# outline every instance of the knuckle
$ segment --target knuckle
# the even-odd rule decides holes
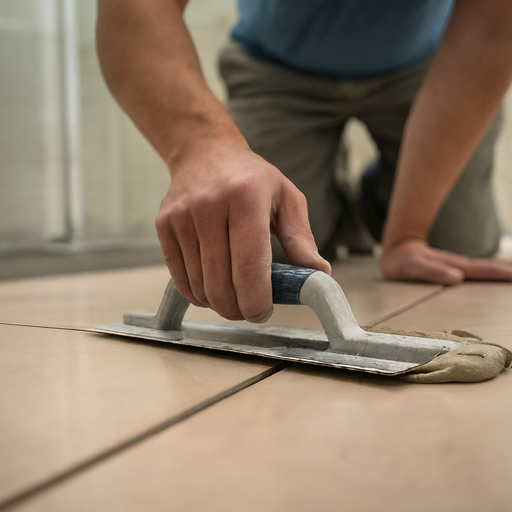
[[[188,205],[184,202],[180,202],[175,204],[169,209],[168,216],[169,221],[171,225],[178,227],[184,227],[188,225],[190,216],[189,211]]]
[[[287,196],[288,196],[293,199],[294,199],[298,202],[306,204],[306,197],[304,193],[294,184],[290,181],[288,179],[284,186],[284,190]]]
[[[190,210],[195,214],[199,213],[208,212],[212,210],[215,210],[221,201],[221,200],[217,194],[211,191],[201,191],[194,196],[190,201]]]
[[[254,185],[250,179],[246,177],[242,178],[235,178],[231,179],[227,185],[225,190],[228,195],[231,196],[242,199],[245,199],[253,196],[254,192]]]
[[[162,234],[168,230],[169,226],[168,218],[167,217],[164,213],[160,212],[157,216],[155,220],[155,227],[158,235]]]
[[[181,225],[187,222],[189,217],[189,209],[186,201],[175,201],[170,205],[165,206],[167,207],[161,209],[156,218],[155,225],[158,233],[170,228],[174,225]]]
[[[305,194],[297,189],[297,193],[296,195],[299,206],[307,208],[307,200]]]

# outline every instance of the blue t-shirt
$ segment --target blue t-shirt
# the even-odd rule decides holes
[[[375,75],[410,65],[430,56],[435,52],[451,14],[454,0],[238,0],[239,18],[231,33],[233,39],[241,44],[249,53],[305,72],[341,78],[360,77]]]

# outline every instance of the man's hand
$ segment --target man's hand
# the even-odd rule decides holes
[[[383,251],[381,262],[382,271],[385,278],[391,280],[430,282],[445,285],[451,285],[459,283],[465,280],[482,281],[512,281],[512,265],[501,261],[488,259],[473,259],[446,251],[437,250],[429,247],[423,240],[407,239]]]
[[[276,234],[288,259],[294,264],[315,268],[330,273],[330,264],[320,257],[310,229],[304,195],[277,169],[253,153],[247,146],[215,141],[211,144],[204,142],[201,147],[182,156],[170,165],[172,177],[170,189],[162,204],[156,222],[157,231],[167,264],[179,292],[196,306],[210,307],[224,317],[233,320],[245,319],[254,322],[264,322],[272,314],[270,232]]]
[[[291,263],[330,272],[330,265],[319,256],[310,229],[304,196],[274,167],[251,152],[246,142],[225,109],[209,90],[203,78],[195,49],[181,15],[187,0],[99,0],[97,32],[98,54],[106,81],[117,100],[167,163],[172,175],[171,187],[163,202],[156,223],[157,231],[169,269],[179,291],[195,305],[209,306],[226,318],[262,322],[272,313],[270,233],[274,231]]]

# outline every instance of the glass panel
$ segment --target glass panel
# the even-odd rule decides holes
[[[29,245],[33,246],[48,241],[59,240],[66,236],[64,193],[62,133],[62,117],[59,62],[60,58],[56,0],[1,0],[0,6],[0,249]]]
[[[161,201],[169,187],[169,177],[167,169],[157,154],[113,100],[102,78],[95,50],[94,29],[96,14],[96,2],[92,0],[78,2],[80,79],[81,96],[81,158],[83,189],[84,221],[83,237],[86,242],[108,241],[112,242],[133,239],[156,238],[154,222]]]

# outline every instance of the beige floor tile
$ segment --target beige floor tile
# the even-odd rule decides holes
[[[509,405],[512,388],[512,374],[509,370],[491,381],[475,384],[413,385],[381,377],[301,366],[294,366],[269,378],[36,498],[17,509],[24,511],[153,511],[248,511],[265,510],[271,512],[334,511],[435,512],[504,512],[512,509],[512,409]],[[512,303],[512,285],[465,285],[448,291],[422,305],[393,319],[392,325],[436,330],[454,326],[476,330],[489,340],[505,342],[512,334],[510,307]]]
[[[257,358],[222,357],[204,351],[143,344],[76,331],[0,325],[0,501],[138,434],[232,387],[265,371],[275,363]]]
[[[4,322],[51,326],[84,328],[103,323],[119,321],[124,311],[131,309],[141,309],[156,310],[168,279],[168,271],[163,265],[133,269],[96,272],[70,275],[54,276],[23,280],[0,282],[0,322]]]
[[[36,325],[84,328],[96,325],[120,321],[123,313],[128,310],[156,311],[169,277],[165,266],[136,269],[89,273],[69,276],[49,277],[0,283],[0,322]],[[383,282],[380,277],[377,260],[370,258],[352,258],[335,266],[333,274],[341,284],[359,322],[366,324],[407,305],[436,290],[436,286]],[[276,306],[274,315],[268,323],[272,325],[320,329],[320,325],[313,312],[306,307]],[[186,317],[197,319],[222,320],[213,311],[190,307]]]
[[[500,343],[512,350],[512,285],[505,283],[467,283],[440,294],[435,300],[427,301],[404,313],[381,324],[383,325],[411,329],[427,330],[431,329],[442,330],[463,329],[482,336],[489,341]]]

